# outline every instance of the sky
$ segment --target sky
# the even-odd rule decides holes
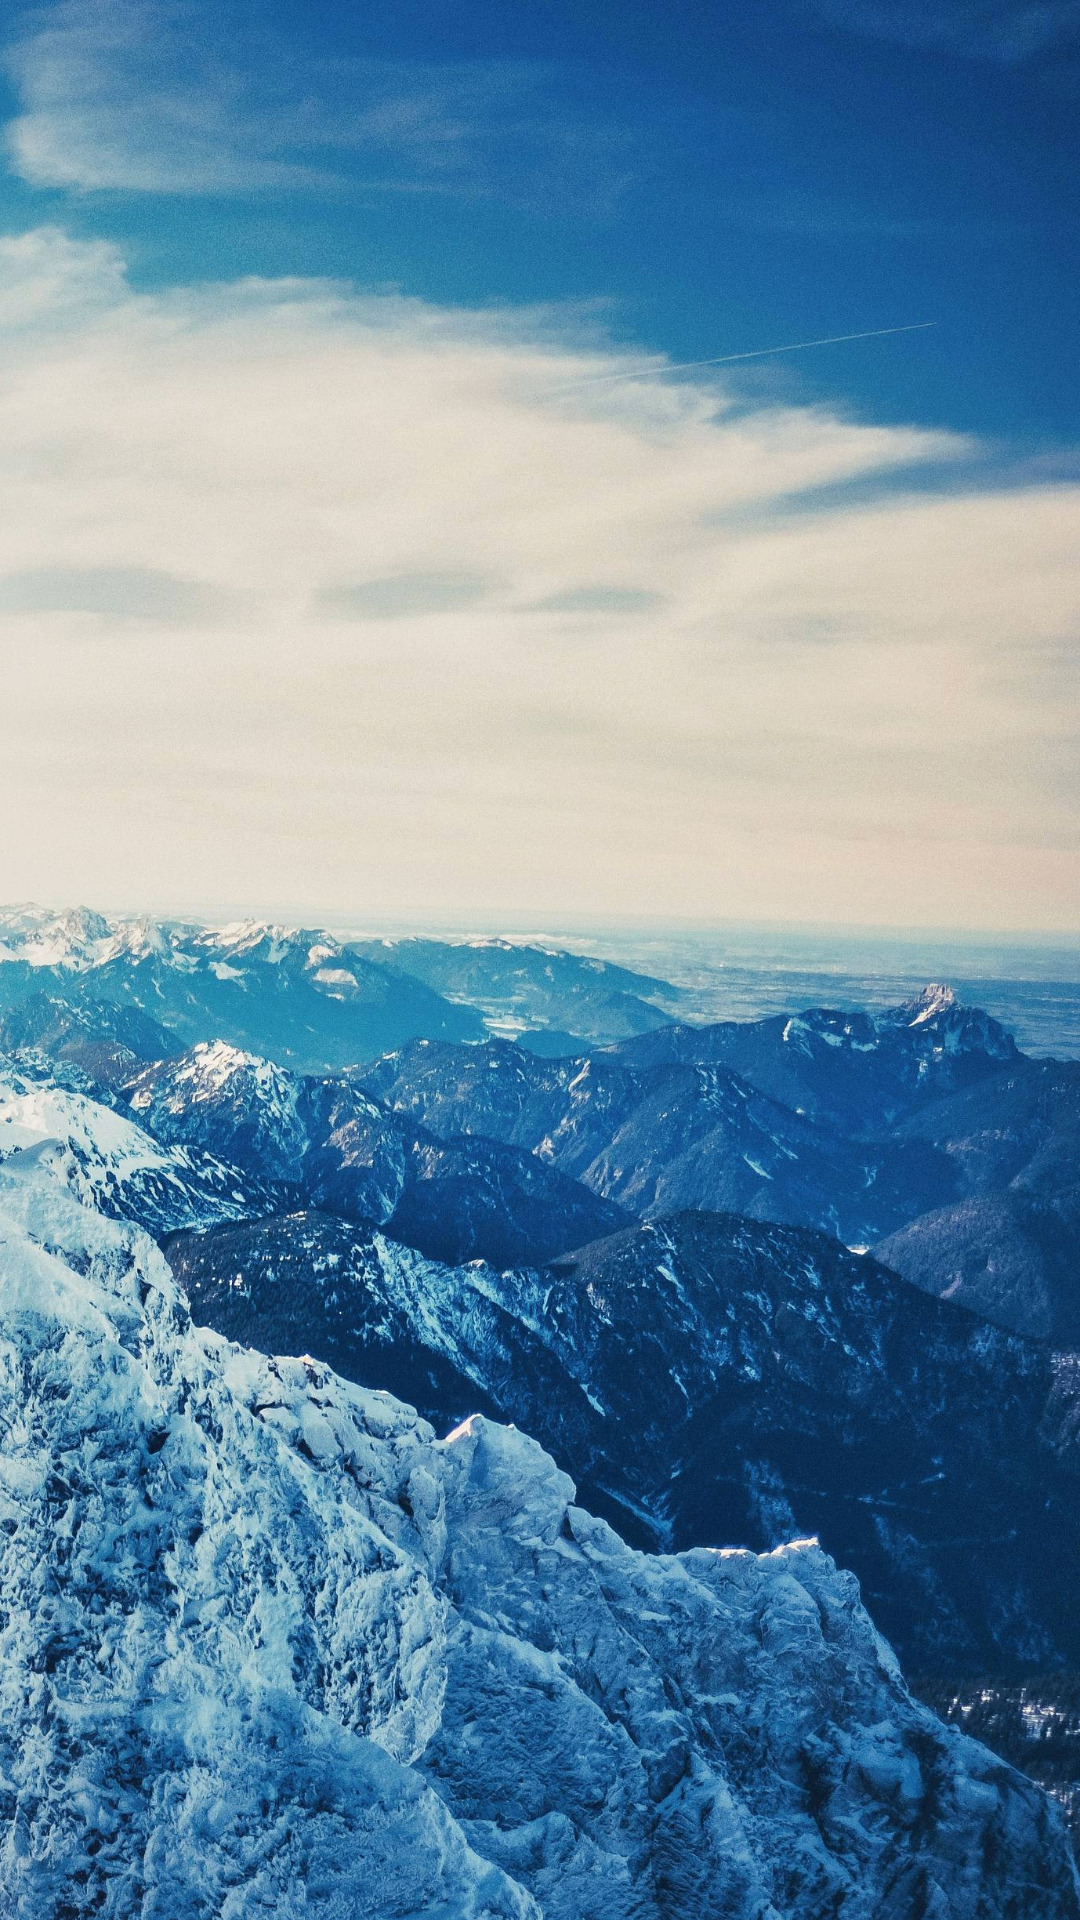
[[[774,921],[1074,933],[1080,928],[1080,415],[1077,214],[1080,0],[766,0],[729,6],[401,1],[54,0],[4,12],[0,113],[0,897],[166,911],[498,924],[500,917]],[[856,333],[875,336],[679,372],[681,364]]]

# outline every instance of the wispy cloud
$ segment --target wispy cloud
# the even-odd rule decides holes
[[[866,36],[912,46],[947,49],[971,57],[1015,66],[1080,44],[1080,0],[807,0],[808,7],[819,19]]]
[[[479,574],[450,572],[444,573],[404,572],[352,583],[338,584],[321,588],[314,604],[318,613],[348,620],[402,619],[417,615],[445,613],[481,604],[496,583]]]
[[[0,579],[0,614],[84,613],[102,616],[117,624],[128,621],[170,626],[210,620],[231,613],[230,595],[205,588],[204,584],[149,567],[47,566],[14,571]]]
[[[478,61],[445,63],[316,57],[296,36],[288,40],[227,0],[213,9],[195,0],[55,0],[25,17],[9,43],[5,58],[23,109],[7,129],[8,151],[19,174],[36,187],[200,195],[336,187],[502,195],[525,200],[550,192],[594,201],[618,191],[629,164],[625,136],[601,115],[553,97],[551,73],[541,64]]]
[[[134,898],[149,869],[181,907],[213,891],[320,911],[635,910],[646,895],[658,912],[1055,925],[1076,889],[1080,799],[1076,775],[1079,487],[1066,481],[970,491],[967,446],[942,433],[865,425],[828,410],[646,376],[573,388],[574,377],[638,365],[548,315],[463,313],[312,280],[133,295],[111,250],[41,233],[0,243],[0,665],[0,806],[6,891]],[[897,485],[932,464],[953,482],[926,496]],[[874,499],[845,500],[842,482],[875,481]]]
[[[594,584],[573,587],[551,594],[532,604],[529,611],[610,616],[623,616],[653,612],[663,604],[663,597],[655,591],[627,585],[606,585]]]

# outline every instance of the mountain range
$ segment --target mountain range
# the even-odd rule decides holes
[[[349,952],[328,933],[243,922],[219,929],[178,923],[111,919],[83,910],[63,914],[11,909],[0,913],[0,1011],[12,1010],[39,991],[77,1003],[100,1002],[122,1009],[137,1009],[169,1029],[181,1047],[217,1037],[306,1070],[325,1071],[367,1059],[418,1034],[436,1034],[454,1040],[477,1039],[486,1031],[479,1015],[467,1006],[455,1007],[413,977]]]
[[[1072,1599],[1080,1564],[1072,1456],[1047,1444],[1047,1409],[1056,1378],[1047,1352],[927,1296],[824,1236],[719,1214],[685,1213],[599,1241],[542,1269],[440,1268],[373,1230],[363,1233],[309,1210],[287,1217],[178,1235],[165,1249],[198,1317],[238,1340],[307,1351],[364,1384],[387,1383],[445,1430],[477,1407],[533,1433],[575,1477],[588,1504],[650,1549],[736,1541],[762,1550],[813,1533],[858,1574],[877,1622],[919,1670],[982,1670],[1080,1658],[1080,1629]]]
[[[392,1391],[440,1432],[494,1433],[507,1420],[542,1444],[591,1510],[656,1566],[723,1545],[770,1557],[811,1535],[857,1576],[874,1620],[932,1689],[965,1674],[993,1675],[1002,1688],[1080,1664],[1076,1474],[1080,1464],[1080,1208],[1077,1204],[1080,1063],[1027,1059],[1000,1025],[939,986],[884,1014],[812,1009],[758,1021],[688,1025],[664,983],[501,942],[448,945],[443,965],[430,942],[392,943],[389,962],[322,934],[251,926],[219,930],[9,911],[0,956],[0,1180],[103,1222],[122,1239],[144,1229],[157,1241],[198,1322],[248,1349],[298,1354],[367,1392]],[[472,1848],[521,1885],[522,1860],[467,1829]],[[637,1029],[611,1038],[618,996],[640,1001]],[[497,1034],[522,1017],[535,1022],[536,1048]],[[397,1021],[391,1045],[366,1055],[361,1035]],[[812,1903],[802,1885],[782,1914],[850,1911]],[[595,1026],[590,1043],[555,1022]]]
[[[1063,1343],[1075,1338],[1080,1064],[1025,1058],[1000,1024],[935,987],[898,1009],[872,1015],[814,1009],[761,1021],[654,1025],[632,1037],[548,1057],[489,1034],[480,1005],[453,1004],[403,967],[414,965],[456,992],[504,992],[551,1036],[568,1002],[639,986],[650,1023],[678,994],[646,976],[506,942],[336,942],[328,935],[247,925],[215,930],[29,909],[0,913],[0,1046],[23,1072],[49,1074],[94,1097],[125,1101],[140,1068],[217,1041],[326,1083],[320,1098],[352,1116],[347,1176],[339,1145],[320,1143],[324,1164],[359,1191],[357,1087],[379,1103],[363,1124],[385,1138],[380,1153],[412,1168],[397,1225],[403,1237],[439,1259],[485,1258],[497,1265],[545,1259],[636,1219],[701,1207],[829,1231],[851,1247],[876,1247],[883,1261],[927,1291],[964,1301],[1002,1327]],[[419,1030],[366,1063],[361,1057],[389,1018]],[[288,1171],[291,1199],[322,1206],[324,1190]],[[344,1209],[385,1223],[386,1217],[354,1194]],[[236,1149],[217,1138],[206,1149],[226,1161]],[[355,945],[354,990],[340,979]],[[176,1118],[170,1138],[197,1146]],[[410,1125],[395,1133],[385,1109]],[[463,1021],[467,1039],[447,1037]]]

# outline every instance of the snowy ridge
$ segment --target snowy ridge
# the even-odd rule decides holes
[[[340,1078],[303,1076],[247,1051],[217,1041],[197,1045],[181,1058],[147,1067],[128,1085],[129,1106],[155,1137],[177,1152],[202,1151],[242,1168],[246,1176],[305,1191],[316,1205],[328,1204],[356,1217],[385,1221],[392,1215],[405,1181],[407,1149],[404,1131],[363,1089]]]
[[[405,1914],[500,1920],[999,1920],[1025,1909],[1051,1920],[1080,1913],[1075,1876],[1055,1813],[1036,1788],[912,1702],[854,1587],[812,1542],[760,1556],[742,1552],[640,1556],[574,1505],[572,1484],[529,1439],[475,1418],[443,1443],[402,1404],[348,1385],[312,1361],[269,1360],[194,1327],[164,1260],[142,1233],[81,1208],[39,1165],[0,1168],[0,1518],[9,1542],[0,1566],[0,1911],[22,1920],[50,1913],[160,1919],[388,1920]]]
[[[231,1165],[210,1154],[161,1144],[131,1120],[81,1093],[38,1081],[0,1061],[0,1162],[28,1157],[48,1168],[80,1202],[112,1216],[133,1220],[156,1235],[258,1216],[275,1202],[265,1181],[247,1180]]]
[[[139,917],[107,916],[82,907],[58,911],[28,906],[0,908],[0,960],[81,973],[102,969],[121,959],[137,963],[155,955],[182,972],[205,966],[222,979],[243,979],[250,963],[278,966],[287,959],[297,960],[316,980],[325,980],[329,971],[331,984],[357,986],[355,975],[348,970],[346,950],[330,933],[247,919],[216,927]]]
[[[194,1108],[194,1124],[207,1109],[228,1108],[233,1127],[253,1133],[264,1156],[274,1154],[285,1162],[298,1159],[310,1146],[308,1131],[297,1111],[302,1084],[297,1074],[220,1040],[198,1044],[180,1059],[143,1071],[129,1091],[129,1104],[134,1113],[147,1116],[157,1137],[165,1139]]]

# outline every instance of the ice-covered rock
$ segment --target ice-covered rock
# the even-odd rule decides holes
[[[139,1230],[89,1211],[36,1163],[0,1168],[0,1914],[20,1920],[105,1914],[112,1920],[407,1920],[721,1920],[995,1920],[1030,1914],[1053,1920],[1080,1914],[1075,1875],[1056,1813],[1036,1788],[912,1701],[846,1576],[811,1542],[762,1556],[737,1551],[644,1557],[574,1505],[574,1487],[533,1441],[477,1418],[443,1442],[403,1404],[349,1385],[314,1361],[269,1359],[194,1327],[163,1257]]]

